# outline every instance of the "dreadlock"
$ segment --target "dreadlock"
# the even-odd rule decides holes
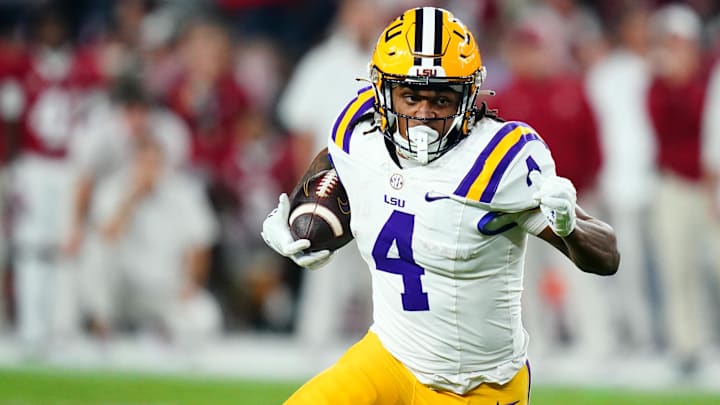
[[[490,109],[484,100],[481,104],[480,108],[475,110],[476,121],[486,117],[494,120],[500,122],[505,122],[505,120],[498,115],[498,109]]]

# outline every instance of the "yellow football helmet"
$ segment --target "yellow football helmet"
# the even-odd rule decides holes
[[[473,36],[466,26],[447,10],[431,7],[409,9],[394,20],[384,29],[377,42],[370,66],[370,77],[375,91],[376,101],[375,109],[379,116],[379,125],[384,135],[412,156],[407,144],[399,144],[390,133],[395,130],[395,124],[400,115],[393,109],[391,91],[394,86],[401,85],[444,87],[445,85],[462,94],[461,101],[457,113],[451,116],[439,119],[453,120],[439,141],[432,158],[437,158],[450,148],[463,136],[468,134],[475,120],[475,101],[486,74],[478,47]]]

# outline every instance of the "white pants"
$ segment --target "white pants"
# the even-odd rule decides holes
[[[522,312],[523,324],[530,337],[529,351],[531,355],[548,351],[557,348],[560,343],[561,328],[566,326],[567,319],[564,302],[566,298],[564,293],[567,289],[566,275],[571,264],[565,262],[569,260],[561,253],[544,241],[534,236],[528,236],[524,271],[522,303]],[[548,283],[558,281],[557,285],[560,296],[549,297],[547,291]]]
[[[101,240],[99,236],[91,233],[87,238],[83,251],[81,291],[83,310],[92,318],[111,326],[121,321],[131,322],[139,326],[165,330],[176,343],[197,343],[220,333],[222,326],[221,312],[218,303],[210,294],[203,290],[185,300],[181,296],[182,281],[181,269],[174,269],[178,276],[167,282],[152,283],[153,278],[143,277],[140,269],[129,269],[122,266],[116,247]],[[168,270],[149,266],[145,271],[164,271]]]
[[[72,267],[61,261],[48,261],[44,258],[34,254],[19,254],[15,262],[14,272],[14,286],[16,293],[17,315],[17,332],[22,342],[38,349],[52,340],[74,337],[79,329],[79,319],[75,299],[75,281],[76,273]]]
[[[717,280],[720,274],[717,252],[720,248],[718,225],[709,214],[709,202],[707,194],[699,182],[691,182],[672,175],[664,175],[660,182],[653,225],[664,306],[665,322],[669,346],[673,354],[680,356],[695,356],[700,354],[702,346],[708,342],[712,320],[712,310],[700,304],[711,288],[717,288],[718,283],[706,283],[708,273],[704,269],[712,269],[709,275]]]
[[[6,215],[8,207],[9,183],[9,174],[5,167],[0,167],[0,332],[5,329],[7,323],[6,314],[6,305],[8,297],[4,296],[5,287],[5,272],[7,268],[9,254],[8,253],[10,246],[5,229],[7,229],[6,219]]]
[[[649,224],[651,209],[645,206],[627,207],[608,205],[609,222],[615,230],[621,258],[619,269],[617,274],[611,277],[610,302],[614,320],[622,327],[627,334],[633,349],[642,348],[652,348],[656,342],[654,320],[656,315],[651,308],[650,262],[647,257],[651,252],[648,245],[650,243]]]
[[[24,155],[13,164],[10,177],[13,206],[13,224],[11,236],[15,260],[14,264],[15,288],[18,318],[18,332],[23,341],[36,345],[45,343],[47,339],[76,334],[79,327],[77,308],[74,301],[75,275],[71,267],[60,254],[60,246],[68,227],[70,212],[71,190],[73,178],[71,167],[66,161],[33,155]]]
[[[348,332],[359,337],[365,333],[371,322],[372,314],[371,293],[371,283],[367,265],[358,252],[356,241],[352,242],[334,253],[335,257],[325,266],[315,271],[306,270],[300,289],[297,329],[297,336],[306,343],[317,345],[335,342],[345,337]]]
[[[545,241],[529,235],[524,276],[523,309],[523,322],[530,336],[530,353],[550,350],[558,346],[558,326],[563,324],[571,340],[572,348],[590,357],[602,358],[614,350],[615,332],[611,321],[610,302],[611,279],[586,273],[578,269],[571,260]],[[560,303],[557,307],[552,307],[543,295],[543,286],[548,283],[548,272],[552,272],[553,282],[557,285]],[[580,206],[590,213],[594,213],[596,204],[591,196],[579,201]]]

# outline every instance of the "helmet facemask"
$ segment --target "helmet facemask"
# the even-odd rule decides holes
[[[398,150],[405,158],[417,161],[422,164],[426,164],[435,160],[452,148],[463,136],[468,134],[474,123],[475,102],[480,85],[484,77],[484,67],[479,71],[476,77],[464,78],[447,78],[415,77],[407,76],[400,78],[392,78],[375,68],[371,73],[376,94],[376,110],[378,114],[380,127],[385,137],[397,146]],[[425,118],[408,115],[396,111],[392,98],[392,89],[400,86],[404,86],[420,90],[450,90],[461,95],[456,112],[444,117]],[[409,125],[411,120],[416,122],[427,123],[442,121],[441,129],[439,133],[429,125],[417,125],[413,127]],[[406,128],[405,137],[400,132],[400,128]],[[404,125],[399,124],[404,120]]]

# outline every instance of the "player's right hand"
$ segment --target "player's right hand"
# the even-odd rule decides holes
[[[325,250],[314,252],[304,252],[304,250],[310,247],[311,242],[307,239],[301,239],[295,240],[291,234],[288,222],[290,207],[289,199],[286,193],[282,193],[279,198],[278,206],[267,217],[263,223],[263,228],[261,235],[266,244],[278,253],[283,256],[291,258],[298,266],[313,270],[317,269],[328,263],[333,256],[329,250]]]

